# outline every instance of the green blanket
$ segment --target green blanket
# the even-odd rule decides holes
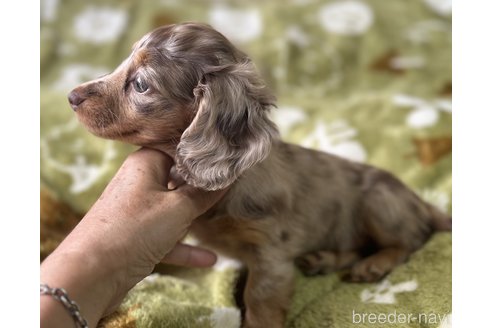
[[[389,0],[187,1],[170,0],[152,1],[55,1],[41,0],[41,183],[64,209],[55,215],[53,211],[42,213],[41,255],[46,256],[72,225],[67,224],[88,210],[127,155],[134,147],[97,138],[91,135],[78,123],[67,102],[66,95],[77,84],[110,72],[128,55],[132,44],[148,31],[160,25],[186,21],[198,21],[210,23],[251,56],[267,82],[277,95],[278,107],[272,115],[285,140],[375,165],[393,172],[425,199],[451,213],[451,0]],[[288,327],[377,327],[395,325],[399,327],[451,327],[451,233],[441,233],[436,235],[405,264],[400,266],[378,284],[351,284],[342,282],[336,274],[307,278],[298,273],[294,298],[288,317]],[[116,313],[101,323],[102,327],[206,327],[231,328],[240,326],[240,310],[234,298],[236,285],[240,277],[239,263],[223,257],[213,269],[186,269],[163,266],[133,289]]]

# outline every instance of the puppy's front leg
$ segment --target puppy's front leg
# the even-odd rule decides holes
[[[284,327],[285,320],[290,301],[294,288],[294,267],[292,261],[271,261],[261,260],[248,266],[249,271],[245,291],[246,317],[242,328],[280,328]]]

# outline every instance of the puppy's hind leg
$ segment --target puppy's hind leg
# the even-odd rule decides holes
[[[376,247],[376,251],[353,266],[347,280],[352,281],[372,282],[380,280],[396,266],[406,261],[411,253],[423,245],[435,230],[433,220],[434,213],[432,213],[431,207],[422,200],[395,177],[385,171],[378,171],[368,179],[370,183],[363,196],[358,213],[363,224],[362,234]]]

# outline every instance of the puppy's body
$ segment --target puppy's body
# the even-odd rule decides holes
[[[109,75],[82,85],[72,91],[68,99],[81,121],[96,135],[165,151],[175,159],[177,171],[188,183],[207,190],[215,190],[230,186],[230,190],[220,202],[194,222],[191,232],[206,245],[244,262],[249,271],[244,297],[246,308],[245,327],[282,327],[294,287],[293,280],[295,264],[307,274],[325,273],[347,268],[347,279],[354,281],[377,281],[418,248],[437,230],[451,230],[451,219],[422,200],[389,173],[364,164],[356,163],[328,154],[285,143],[280,140],[276,128],[267,115],[275,101],[257,75],[248,57],[237,49],[219,33],[206,25],[189,23],[162,27],[152,31],[135,44],[131,56]]]
[[[354,162],[329,154],[278,141],[267,159],[248,170],[235,182],[224,199],[197,220],[194,232],[202,240],[236,257],[245,259],[242,254],[252,249],[277,245],[287,258],[293,259],[309,251],[326,250],[337,252],[357,251],[366,246],[385,246],[400,245],[411,251],[416,249],[430,236],[435,220],[440,220],[441,216],[435,217],[433,208],[419,199],[416,195],[389,173],[370,166]],[[386,233],[384,243],[377,235]],[[218,234],[209,232],[214,229]],[[233,231],[237,224],[238,231]]]
[[[196,220],[192,228],[194,235],[204,244],[229,256],[237,258],[246,263],[250,274],[245,294],[251,326],[261,327],[281,325],[287,309],[293,286],[294,262],[307,274],[326,273],[341,269],[349,269],[348,279],[354,281],[377,281],[395,266],[406,260],[410,253],[420,247],[434,231],[450,229],[450,221],[447,217],[425,202],[389,173],[367,165],[353,162],[328,154],[285,143],[279,142],[274,145],[269,157],[244,173],[221,202]]]

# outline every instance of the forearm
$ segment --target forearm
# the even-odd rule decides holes
[[[169,158],[157,151],[142,149],[130,155],[97,201],[82,220],[60,245],[41,265],[41,281],[53,288],[64,288],[72,300],[78,304],[81,314],[87,321],[90,327],[95,327],[101,318],[115,310],[128,291],[140,281],[151,273],[157,263],[164,259],[176,264],[203,266],[212,265],[216,257],[208,252],[176,244],[186,234],[193,219],[207,210],[210,206],[224,195],[224,191],[214,192],[204,192],[184,184],[171,192],[165,187],[172,162]],[[61,303],[48,296],[41,296],[41,327],[67,327],[73,324],[73,320]]]

